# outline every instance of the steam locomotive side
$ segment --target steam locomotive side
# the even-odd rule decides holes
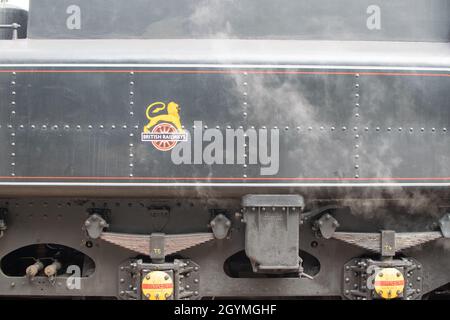
[[[301,1],[198,1],[127,1],[42,0],[31,2],[26,34],[21,33],[24,23],[16,14],[1,15],[0,68],[0,296],[79,296],[153,300],[228,297],[338,297],[348,299],[423,299],[450,282],[448,244],[450,233],[449,163],[450,95],[450,10],[448,1],[382,1],[326,1],[314,5]]]

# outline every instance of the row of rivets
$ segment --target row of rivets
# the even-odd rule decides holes
[[[247,121],[248,111],[248,107],[249,103],[248,100],[248,88],[249,90],[248,81],[249,81],[247,72],[245,72],[243,76],[243,90],[244,88],[243,96],[243,100],[242,104],[243,110],[243,119],[245,123]],[[245,163],[243,166],[243,177],[244,179],[248,177],[247,167],[248,169],[248,167]],[[245,151],[244,157],[248,159],[248,154],[249,150],[247,144],[244,145]],[[243,129],[242,125],[238,128],[243,130]],[[243,138],[246,138],[246,134],[245,137]]]
[[[311,127],[291,127],[287,126],[281,128],[277,126],[270,127],[264,126],[258,127],[254,126],[250,126],[246,128],[242,126],[234,127],[228,125],[224,127],[218,126],[214,126],[215,129],[240,129],[244,130],[251,129],[257,130],[258,129],[275,129],[288,131],[291,130],[312,132],[313,131],[323,131],[321,132],[330,131],[352,131],[356,132],[361,129],[367,132],[371,131],[380,132],[384,131],[389,132],[402,132],[406,131],[413,132],[417,131],[420,132],[448,132],[448,128],[434,128],[436,127],[428,128],[412,128],[414,127],[406,128],[401,127],[395,128],[389,127],[385,128],[377,127],[371,128],[367,127],[361,128],[357,127],[349,128],[347,126],[337,127],[333,126],[327,127],[322,126],[317,128]],[[45,130],[58,130],[62,129],[67,130],[74,128],[78,130],[86,129],[90,130],[97,129],[124,129],[122,130],[131,129],[139,130],[141,125],[135,125],[131,126],[125,125],[83,125],[38,125],[34,124],[26,125],[21,124],[17,126],[18,130],[23,130],[27,128],[30,128],[34,130],[38,129]],[[11,130],[15,128],[12,124],[8,124],[7,128]],[[206,125],[202,128],[207,129],[210,127]],[[197,129],[194,124],[191,129]],[[186,129],[186,126],[182,126],[183,129]],[[0,128],[2,128],[1,124]]]
[[[16,107],[16,96],[17,86],[16,88],[17,80],[17,75],[14,71],[11,75],[11,115],[10,114],[11,123],[15,123]],[[16,143],[16,134],[14,130],[10,135],[10,141],[11,149],[12,149],[10,154],[11,158],[10,165],[11,176],[15,176],[16,174],[16,169],[15,171],[16,165],[15,159],[16,157],[15,149]],[[12,125],[8,125],[9,130],[10,129],[14,129]]]
[[[356,124],[359,124],[360,116],[360,91],[359,74],[355,74],[355,81],[354,85],[355,89],[355,99],[354,112],[355,120],[354,120]],[[360,137],[359,130],[358,126],[354,126],[353,130],[356,134],[355,133],[355,138],[356,142],[355,145],[354,164],[355,174],[355,178],[359,178],[360,176],[359,167],[360,169],[359,160],[360,158],[358,153],[359,149],[359,141]]]
[[[132,122],[134,115],[134,101],[135,79],[134,72],[130,72],[129,91],[129,109],[130,119]],[[134,134],[131,130],[129,133],[130,138],[129,149],[129,176],[132,177],[134,176],[134,147],[133,140]],[[138,127],[139,126],[135,126],[135,128]]]

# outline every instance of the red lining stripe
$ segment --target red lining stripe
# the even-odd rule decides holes
[[[271,177],[255,177],[251,178],[233,177],[131,177],[81,177],[77,176],[71,177],[58,177],[44,176],[40,177],[36,176],[32,177],[28,176],[0,176],[0,180],[75,180],[141,180],[148,180],[153,181],[164,180],[168,181],[173,180],[200,181],[221,181],[219,180],[228,181],[394,181],[440,181],[450,181],[450,177],[434,177],[414,178],[410,177],[394,178],[293,178]]]

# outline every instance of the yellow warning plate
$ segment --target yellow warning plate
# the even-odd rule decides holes
[[[142,294],[146,299],[151,300],[166,300],[172,296],[174,290],[174,286],[172,277],[166,272],[160,271],[152,271],[144,276],[141,284]]]
[[[404,277],[401,271],[395,268],[385,268],[378,271],[375,277],[374,287],[376,292],[381,298],[386,299],[394,299],[400,297],[404,291],[405,281]]]

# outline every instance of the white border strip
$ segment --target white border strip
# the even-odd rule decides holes
[[[57,182],[53,183],[45,182],[26,182],[22,183],[12,182],[0,182],[0,187],[57,187],[61,186],[66,187],[171,187],[175,188],[180,187],[251,187],[264,188],[262,187],[281,188],[304,187],[312,188],[329,187],[339,188],[380,187],[450,187],[450,183],[369,183],[296,183],[291,184],[281,183],[199,183],[93,183]]]
[[[118,69],[123,68],[198,68],[225,69],[306,69],[349,70],[361,70],[406,71],[423,71],[446,72],[450,72],[450,67],[413,67],[391,66],[355,66],[333,65],[260,65],[228,64],[149,64],[97,64],[91,63],[93,64],[0,64],[0,68],[12,68],[16,67],[25,68],[46,68],[50,67],[65,68],[114,68]]]

